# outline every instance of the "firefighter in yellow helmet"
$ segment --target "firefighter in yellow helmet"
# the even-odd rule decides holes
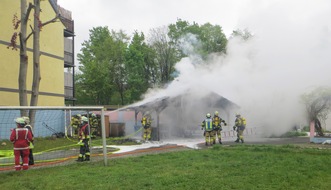
[[[81,124],[81,116],[82,118],[81,114],[78,114],[71,117],[70,125],[73,129],[74,130],[74,134],[75,136],[78,132],[78,128]]]
[[[91,130],[91,138],[93,138],[98,135],[99,135],[99,130],[101,127],[101,121],[100,117],[99,117],[94,113],[89,113],[89,122]]]
[[[245,129],[246,125],[246,119],[241,116],[241,115],[237,113],[236,116],[235,122],[235,126],[233,126],[233,130],[236,130],[237,132],[237,138],[235,142],[237,142],[237,144],[240,140],[243,144],[244,142],[243,133]]]
[[[34,165],[34,155],[33,157],[34,142],[32,141],[29,144],[30,151],[29,156],[29,165]],[[32,127],[30,124],[30,120],[29,117],[25,116],[21,117],[23,118],[25,122],[25,126],[24,127],[28,129],[31,133],[32,135],[32,139],[33,141],[34,137]],[[23,155],[22,158],[23,160]]]
[[[151,134],[152,130],[151,126],[152,120],[151,116],[149,112],[146,112],[143,117],[141,121],[143,128],[143,140],[146,141],[150,140],[151,138]]]
[[[225,126],[227,125],[225,121],[224,119],[223,121],[223,119],[219,117],[219,115],[218,111],[215,111],[214,115],[212,119],[213,125],[213,143],[214,145],[216,140],[216,136],[217,136],[219,143],[222,144],[221,138],[221,134],[222,128],[221,124],[222,122]]]
[[[207,146],[209,145],[207,144],[212,145],[213,133],[214,135],[213,131],[213,127],[211,115],[212,114],[208,113],[206,115],[206,119],[202,122],[201,127],[202,130],[204,130],[205,141],[205,145]]]

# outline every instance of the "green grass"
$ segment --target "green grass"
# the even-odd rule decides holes
[[[89,162],[77,163],[70,165],[39,169],[33,169],[26,171],[0,173],[0,189],[103,189],[207,189],[241,189],[245,190],[258,189],[315,189],[322,190],[331,188],[331,150],[327,149],[307,149],[289,145],[284,146],[258,145],[242,145],[223,147],[217,145],[212,148],[200,150],[192,150],[159,154],[145,155],[137,157],[132,157],[116,159],[110,159],[107,166],[103,166],[103,162]]]
[[[77,147],[77,142],[78,142],[77,138],[58,138],[47,137],[43,138],[35,138],[34,141],[35,146],[34,147],[34,152],[39,152],[51,150],[65,150],[69,149],[73,147]],[[108,146],[109,145],[131,145],[138,144],[134,141],[129,139],[113,138],[107,138],[106,142]],[[0,144],[0,150],[10,150],[14,149],[12,143],[8,140],[4,140],[0,142],[0,143],[5,142],[6,142],[7,146],[1,146]],[[102,146],[102,141],[101,137],[97,137],[97,138],[92,139],[92,146],[98,146],[98,145]]]

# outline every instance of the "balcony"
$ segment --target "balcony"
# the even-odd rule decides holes
[[[74,65],[73,44],[73,40],[68,38],[64,38],[64,66],[67,67],[73,67]]]
[[[64,85],[65,99],[68,100],[73,100],[74,98],[74,89],[73,84],[74,86],[73,81],[73,74],[71,73],[65,72],[64,75]]]

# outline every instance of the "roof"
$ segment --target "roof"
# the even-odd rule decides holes
[[[182,101],[184,96],[185,97],[187,96],[191,93],[188,91],[174,97],[167,96],[154,98],[150,98],[148,101],[140,102],[136,103],[122,109],[132,109],[139,112],[143,112],[149,110],[154,110],[158,112],[160,112],[170,105],[175,105]],[[197,97],[198,100],[202,102],[208,107],[215,107],[226,110],[229,109],[239,109],[240,107],[236,104],[228,99],[214,92],[210,92],[208,93],[207,93],[201,97]]]

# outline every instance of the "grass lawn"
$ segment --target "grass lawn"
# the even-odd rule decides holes
[[[14,171],[10,172],[0,173],[0,188],[5,190],[10,189],[43,189],[96,189],[100,190],[107,189],[216,189],[236,189],[240,190],[263,189],[292,189],[299,190],[314,189],[323,190],[331,189],[331,149],[325,149],[301,148],[295,146],[251,145],[222,146],[217,145],[208,149],[173,152],[115,159],[110,159],[107,167],[103,166],[103,162],[89,162],[77,163],[70,165],[16,172]]]

